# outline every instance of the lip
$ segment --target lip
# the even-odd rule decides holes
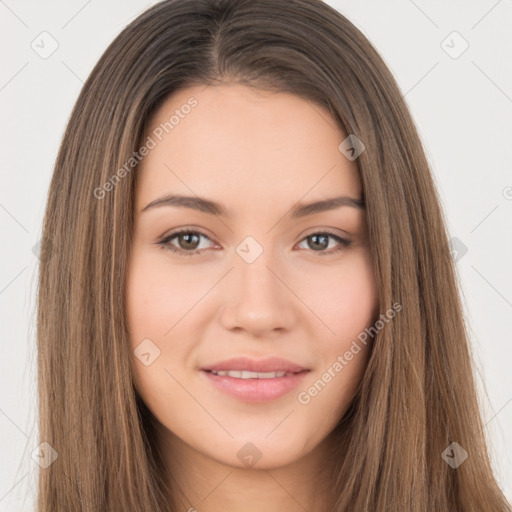
[[[215,388],[242,401],[250,403],[262,403],[277,399],[285,395],[298,386],[310,370],[300,365],[281,358],[273,357],[257,360],[246,357],[239,357],[220,362],[201,368],[201,372]],[[243,370],[262,373],[284,371],[290,374],[285,376],[265,379],[244,379],[226,376],[215,375],[212,371]]]
[[[246,357],[236,357],[203,367],[201,370],[219,371],[228,370],[237,370],[239,371],[243,370],[257,372],[270,372],[285,371],[291,373],[299,373],[308,369],[288,360],[276,357],[271,357],[257,360]]]
[[[306,370],[281,377],[262,379],[244,379],[217,375],[206,370],[202,370],[201,374],[205,375],[211,384],[221,391],[242,401],[252,403],[259,403],[266,402],[277,399],[285,395],[298,386],[309,370]]]

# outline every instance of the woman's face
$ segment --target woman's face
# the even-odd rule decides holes
[[[278,467],[298,460],[316,449],[338,423],[353,397],[367,363],[369,343],[355,351],[353,342],[375,319],[377,305],[364,210],[348,199],[326,206],[319,202],[339,197],[361,199],[361,186],[355,162],[347,159],[338,147],[346,137],[324,109],[291,94],[257,92],[240,85],[189,87],[167,98],[152,118],[144,140],[147,150],[138,168],[134,235],[127,286],[127,303],[135,384],[139,394],[174,442],[223,463],[241,467]],[[219,370],[257,371],[267,374],[254,373],[215,375],[210,371],[214,366]],[[228,360],[240,357],[239,365]],[[176,201],[177,195],[190,198]],[[317,202],[319,207],[304,207]]]

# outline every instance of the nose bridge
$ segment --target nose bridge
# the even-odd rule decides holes
[[[276,300],[281,294],[278,289],[282,285],[274,274],[279,266],[276,262],[275,251],[269,244],[270,237],[261,243],[251,236],[247,236],[236,248],[237,256],[235,266],[235,273],[237,277],[239,289],[245,294],[246,299],[257,300]]]
[[[285,276],[280,276],[281,272],[274,250],[270,247],[266,247],[252,236],[248,236],[235,248],[236,252],[233,271],[231,275],[232,288],[227,298],[228,305],[225,320],[231,327],[240,327],[249,330],[262,332],[279,328],[289,328],[294,317],[293,312],[292,295],[281,280],[286,281]]]

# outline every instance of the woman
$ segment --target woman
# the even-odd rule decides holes
[[[86,82],[70,118],[54,170],[45,217],[40,269],[38,322],[40,435],[59,455],[39,476],[39,511],[79,510],[318,511],[502,511],[511,510],[492,475],[482,431],[465,331],[443,217],[419,137],[393,77],[367,39],[343,16],[320,1],[164,0],[138,17],[109,46]]]

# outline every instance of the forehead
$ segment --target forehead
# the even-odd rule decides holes
[[[255,90],[240,84],[215,86],[195,86],[177,91],[163,102],[148,122],[144,140],[151,138],[153,147],[138,165],[137,201],[139,205],[167,192],[184,192],[213,197],[228,203],[239,202],[241,206],[262,197],[277,201],[295,202],[303,198],[309,200],[338,192],[360,198],[360,182],[355,162],[349,161],[337,148],[346,137],[327,111],[316,104],[295,95]]]

